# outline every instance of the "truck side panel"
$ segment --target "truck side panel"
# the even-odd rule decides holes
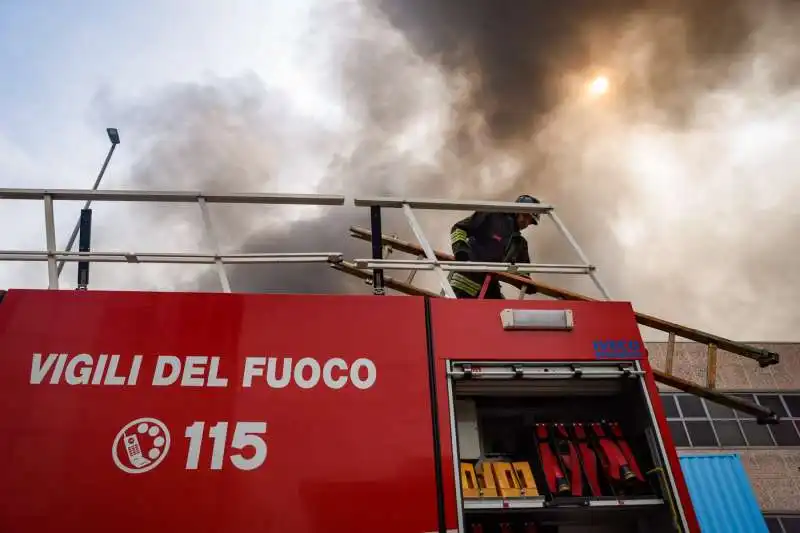
[[[625,303],[604,303],[605,312],[601,321],[597,321],[595,302],[514,301],[514,309],[572,309],[575,324],[573,332],[521,331],[506,332],[501,326],[500,311],[511,306],[509,302],[489,300],[475,301],[432,299],[430,303],[434,358],[436,362],[437,400],[439,411],[439,435],[443,466],[444,502],[447,529],[457,529],[456,477],[453,468],[452,438],[449,420],[450,412],[447,385],[446,361],[450,359],[463,360],[596,360],[594,340],[636,341],[640,339],[636,323],[630,319],[630,306]]]
[[[325,296],[10,290],[0,306],[0,453],[6,460],[0,482],[0,531],[114,531],[119,533],[147,531],[341,533],[420,533],[437,529],[437,505],[423,299]],[[386,324],[404,333],[389,340],[385,335]]]
[[[453,469],[452,436],[449,422],[450,410],[447,385],[447,360],[518,361],[590,361],[614,359],[606,353],[598,353],[598,343],[620,343],[625,346],[641,346],[641,352],[621,355],[618,359],[639,360],[647,374],[645,384],[663,437],[668,459],[677,484],[677,491],[683,505],[689,531],[700,531],[680,468],[677,455],[664,416],[663,409],[630,304],[625,302],[548,301],[528,300],[517,301],[477,300],[470,301],[439,299],[431,299],[430,306],[433,339],[432,348],[437,368],[436,372],[439,414],[439,436],[443,463],[444,497],[448,528],[457,528],[457,512],[456,493],[459,489]],[[570,331],[504,331],[499,315],[504,308],[525,309],[571,309],[574,315],[574,328]]]

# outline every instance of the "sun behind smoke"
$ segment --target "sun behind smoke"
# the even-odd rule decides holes
[[[602,96],[608,92],[610,84],[609,79],[605,76],[597,76],[589,82],[587,89],[590,95],[596,97]]]

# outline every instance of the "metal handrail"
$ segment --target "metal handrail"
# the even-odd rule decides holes
[[[22,189],[0,188],[0,200],[36,200],[44,202],[46,249],[30,251],[24,250],[0,250],[0,261],[20,261],[31,262],[46,261],[48,265],[48,289],[59,289],[59,262],[77,262],[81,263],[102,262],[179,264],[215,264],[223,291],[232,292],[224,264],[302,263],[326,263],[342,261],[342,254],[337,252],[256,254],[221,254],[208,208],[208,203],[225,204],[344,206],[345,197],[338,195],[238,193],[219,194],[196,191],[119,190],[73,189]],[[54,210],[54,201],[78,201],[107,202],[196,203],[201,211],[206,237],[215,253],[107,252],[103,251],[77,252],[56,249]]]
[[[598,276],[595,268],[572,235],[557,215],[554,205],[491,201],[426,199],[422,198],[364,197],[354,199],[354,205],[361,207],[369,207],[371,211],[372,247],[373,257],[369,259],[354,259],[352,266],[361,269],[368,268],[372,270],[374,294],[384,294],[383,270],[432,270],[436,272],[443,293],[450,298],[455,298],[455,294],[447,278],[446,271],[467,271],[500,273],[507,272],[565,274],[587,274],[604,298],[610,300],[610,293]],[[514,265],[502,263],[443,262],[434,251],[414,213],[413,209],[430,210],[472,211],[503,213],[528,213],[544,215],[552,221],[561,235],[566,239],[580,259],[580,264],[568,265],[552,265],[532,263],[518,263]],[[398,208],[402,210],[424,254],[425,260],[405,262],[382,258],[381,225],[381,208]]]

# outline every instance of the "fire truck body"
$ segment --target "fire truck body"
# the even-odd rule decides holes
[[[0,452],[8,461],[4,468],[0,530],[49,532],[94,531],[211,532],[374,533],[572,531],[699,532],[634,315],[629,303],[562,301],[462,301],[406,296],[401,297],[10,290],[0,302]],[[591,431],[591,423],[601,423],[606,437],[590,437],[603,494],[593,494],[584,455],[564,469],[563,445],[579,447],[575,423]],[[641,476],[636,491],[613,479],[603,448],[633,451],[629,463]],[[586,486],[581,494],[551,494],[547,479],[557,466]],[[496,475],[496,492],[464,485],[465,471]],[[525,482],[523,469],[501,474],[504,464],[529,467],[532,477]],[[558,423],[567,426],[568,438],[557,442]],[[543,459],[550,442],[555,457],[548,466]],[[546,425],[548,438],[538,438],[533,428]],[[607,432],[621,427],[621,440]]]
[[[479,441],[480,459],[494,452],[506,459],[529,457],[539,498],[509,498],[504,501],[482,498],[464,498],[461,491],[445,491],[445,508],[461,518],[458,525],[461,531],[482,531],[468,527],[476,523],[505,523],[497,515],[513,511],[525,517],[517,521],[561,525],[560,532],[571,524],[580,531],[698,531],[695,518],[632,308],[625,302],[496,301],[468,302],[445,299],[431,300],[430,310],[433,357],[437,362],[437,393],[447,399],[439,401],[441,448],[452,450],[444,459],[445,466],[456,464],[454,472],[444,478],[448,487],[464,462],[475,462],[475,451],[470,458],[458,449],[464,437]],[[609,487],[597,496],[584,489],[580,498],[540,498],[548,493],[546,480],[542,477],[543,457],[535,447],[531,427],[539,422],[548,425],[581,423],[585,429],[592,421],[614,421],[622,424],[640,465],[658,476],[646,480],[644,492],[635,498],[622,496]],[[502,324],[501,314],[516,311],[569,312],[568,325],[558,329],[552,316],[545,318],[548,329],[534,324],[526,331],[523,324]],[[457,402],[470,407],[466,420],[460,420]],[[499,434],[502,443],[497,450],[489,442]],[[456,496],[456,502],[447,501],[448,493]],[[474,420],[469,415],[473,409],[478,412]],[[477,431],[471,428],[473,420],[477,421]]]

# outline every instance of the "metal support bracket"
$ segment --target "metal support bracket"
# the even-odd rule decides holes
[[[205,198],[199,196],[198,201],[198,205],[201,212],[201,216],[203,220],[206,240],[209,247],[214,254],[214,261],[223,292],[230,293],[231,291],[230,283],[220,254],[219,242],[215,233],[212,220],[210,214]]]
[[[59,289],[58,272],[55,253],[56,249],[54,210],[53,199],[52,195],[44,194],[43,196],[45,215],[46,247],[47,245],[46,258],[48,265],[48,289]]]
[[[408,203],[403,203],[402,208],[412,230],[424,251],[427,258],[432,264],[439,278],[443,291],[448,298],[457,298],[442,267],[438,264],[439,262],[433,250],[415,216],[412,209]]]
[[[381,296],[386,294],[384,283],[384,272],[382,268],[374,268],[372,275],[373,294]],[[382,224],[380,206],[371,206],[370,210],[371,224],[374,234],[380,235]],[[372,255],[374,260],[381,260],[383,256],[383,247],[381,239],[378,237],[373,239],[372,244]]]
[[[587,257],[575,239],[563,223],[555,212],[551,211],[547,213],[547,214],[554,223],[559,231],[567,240],[577,254],[583,264],[588,265],[590,263]],[[594,269],[587,272],[597,288],[606,300],[610,300],[611,297],[609,292],[597,275]]]
[[[79,218],[79,252],[86,253],[91,251],[92,208],[85,208],[81,210]],[[77,274],[77,286],[78,290],[88,290],[89,281],[90,261],[82,261],[78,263]],[[59,266],[64,265],[63,260]]]

